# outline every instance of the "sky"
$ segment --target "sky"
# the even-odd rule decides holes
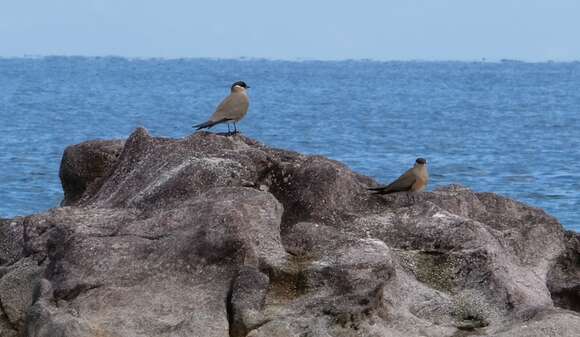
[[[293,0],[289,1],[261,0],[223,0],[209,1],[187,0],[0,0],[0,57],[59,55],[150,57],[173,58],[190,57],[298,59],[455,60],[482,60],[516,59],[527,61],[563,61],[580,60],[580,0],[339,0]]]

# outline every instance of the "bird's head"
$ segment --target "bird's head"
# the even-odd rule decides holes
[[[240,91],[244,91],[249,88],[251,88],[243,81],[238,81],[234,83],[233,83],[231,87],[231,91],[234,92]]]
[[[427,160],[423,158],[417,158],[416,161],[415,165],[425,165],[427,164]]]

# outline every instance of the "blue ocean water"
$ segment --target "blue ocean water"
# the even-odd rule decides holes
[[[204,121],[228,92],[231,82],[242,79],[252,87],[250,112],[240,126],[243,133],[272,146],[328,156],[343,162],[357,171],[385,182],[397,177],[420,156],[428,158],[432,180],[430,189],[449,183],[460,183],[478,191],[496,192],[545,209],[570,229],[580,230],[580,63],[464,62],[287,61],[184,59],[180,60],[65,57],[0,59],[0,218],[39,212],[58,205],[62,197],[58,171],[61,155],[67,145],[91,139],[125,138],[135,127],[144,126],[155,136],[182,137],[192,132],[191,124]]]

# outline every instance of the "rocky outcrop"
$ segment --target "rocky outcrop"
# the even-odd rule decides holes
[[[377,184],[335,161],[267,147],[241,135],[227,137],[202,131],[180,140],[151,137],[144,129],[138,129],[125,141],[89,142],[67,148],[60,169],[66,205],[44,213],[0,222],[0,336],[62,337],[201,336],[265,337],[288,336],[578,336],[580,329],[578,310],[578,236],[564,232],[560,223],[543,211],[491,193],[477,193],[456,185],[418,194],[368,195],[366,188]]]
[[[86,190],[97,191],[104,175],[112,169],[124,145],[124,141],[116,140],[112,141],[91,141],[76,145],[70,146],[66,149],[61,162],[59,174],[65,196],[63,202],[64,206],[77,202]]]
[[[548,275],[548,286],[555,304],[560,307],[580,312],[580,234],[572,231],[565,232],[565,250],[558,258],[555,265],[551,269]]]

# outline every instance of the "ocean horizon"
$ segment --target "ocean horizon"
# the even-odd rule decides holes
[[[196,57],[184,56],[175,56],[171,57],[159,56],[127,56],[111,54],[112,55],[52,54],[24,54],[20,56],[0,56],[0,60],[20,59],[21,60],[30,59],[34,60],[56,58],[66,58],[71,59],[78,58],[90,60],[91,59],[121,59],[129,61],[230,61],[260,61],[283,62],[358,62],[385,63],[488,63],[492,64],[497,63],[514,63],[537,64],[573,64],[580,63],[580,59],[531,59],[509,58],[490,58],[484,57],[472,59],[448,59],[444,58],[438,59],[423,59],[419,58],[401,59],[375,58],[343,58],[329,59],[313,57],[291,57],[287,58],[265,57],[243,56],[232,58],[227,57],[207,56]]]

